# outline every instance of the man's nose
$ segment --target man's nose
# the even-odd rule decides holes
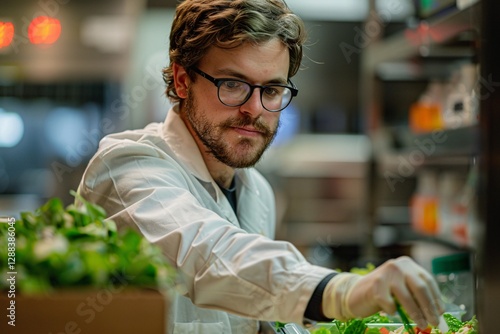
[[[261,94],[260,89],[262,88],[257,88],[255,89],[254,89],[249,98],[244,104],[240,106],[240,111],[244,113],[250,114],[254,118],[256,118],[262,114],[264,110],[264,108],[261,101]]]

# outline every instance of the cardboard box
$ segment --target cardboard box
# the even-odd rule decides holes
[[[129,334],[165,334],[167,329],[168,297],[155,290],[150,290],[111,288],[92,290],[81,290],[63,291],[48,295],[38,296],[26,296],[16,295],[14,299],[4,291],[0,297],[0,334],[108,334],[112,333]]]

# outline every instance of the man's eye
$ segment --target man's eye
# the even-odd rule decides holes
[[[229,89],[227,90],[232,90],[241,89],[243,85],[244,84],[238,81],[225,81],[222,86],[222,88]]]
[[[278,86],[268,86],[270,87],[266,87],[264,91],[265,95],[269,96],[270,97],[274,96],[278,96],[282,95],[283,89],[282,87]]]

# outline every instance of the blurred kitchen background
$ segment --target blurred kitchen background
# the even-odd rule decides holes
[[[499,51],[488,38],[496,28],[486,13],[497,13],[494,1],[400,0],[287,0],[288,6],[305,20],[309,36],[302,68],[293,80],[300,93],[282,114],[282,130],[258,167],[267,176],[276,192],[279,218],[277,237],[291,241],[313,262],[344,270],[369,263],[377,264],[391,257],[408,254],[432,271],[431,260],[437,256],[465,252],[471,256],[471,271],[484,269],[484,283],[494,276],[477,257],[485,253],[496,255],[498,251],[488,237],[498,215],[490,206],[498,189],[493,158],[498,147],[487,124],[495,124],[494,116],[481,117],[489,121],[480,126],[479,114],[494,106],[497,98],[498,71],[492,60]],[[165,97],[161,71],[168,63],[168,36],[177,0],[2,0],[0,7],[0,216],[18,216],[19,212],[33,210],[49,198],[58,196],[67,204],[73,201],[70,190],[76,190],[82,174],[100,139],[107,134],[163,120],[171,104]]]

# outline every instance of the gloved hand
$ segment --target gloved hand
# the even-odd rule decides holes
[[[396,313],[395,298],[399,301],[410,317],[421,328],[426,328],[429,323],[434,326],[438,325],[440,316],[444,311],[437,284],[432,276],[423,268],[408,257],[402,257],[386,262],[367,275],[362,276],[350,273],[341,273],[335,276],[326,286],[323,295],[322,302],[323,312],[326,317],[341,320],[366,317],[380,311],[392,314]]]

